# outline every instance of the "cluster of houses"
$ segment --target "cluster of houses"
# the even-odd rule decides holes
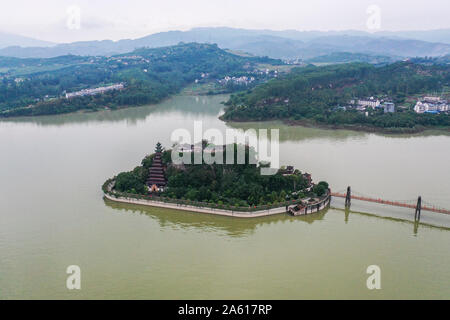
[[[118,63],[118,64],[127,65],[133,65],[145,63],[147,64],[150,63],[150,60],[139,55],[133,55],[129,56],[115,56],[109,57],[107,58],[107,62]]]
[[[227,76],[222,79],[218,80],[218,83],[222,85],[226,85],[231,83],[237,85],[248,85],[260,79],[275,78],[279,77],[278,76],[278,70],[272,70],[265,68],[267,69],[260,70],[262,69],[255,69],[251,71],[248,72],[249,76],[234,77],[228,76]]]
[[[246,77],[248,76],[234,77],[226,76],[225,78],[218,80],[219,83],[223,85],[228,85],[226,84],[232,83],[238,85],[247,85],[255,81],[256,80],[255,77]]]
[[[201,73],[201,79],[195,79],[195,83],[199,83],[200,81],[208,79],[210,75],[209,73]]]
[[[253,74],[262,75],[271,76],[276,78],[277,76],[278,78],[278,70],[271,70],[266,68],[265,70],[259,70],[257,69],[252,72]]]
[[[415,112],[420,114],[425,113],[437,114],[443,112],[448,112],[450,111],[450,107],[447,101],[448,100],[444,100],[439,97],[429,96],[427,96],[422,99],[418,101],[417,102],[414,108]]]
[[[18,77],[17,77],[13,79],[16,84],[18,84],[22,83],[26,80],[28,80],[28,78]],[[8,73],[0,73],[0,80],[7,79],[9,78],[10,74]]]
[[[384,98],[382,99],[374,97],[369,97],[360,99],[356,98],[349,101],[349,105],[343,107],[339,106],[334,109],[338,110],[342,110],[355,109],[362,112],[366,112],[366,115],[368,115],[367,109],[380,109],[384,110],[384,113],[392,113],[396,112],[396,107],[394,103],[388,98]],[[434,96],[426,96],[421,99],[417,101],[416,105],[414,107],[414,111],[419,114],[426,113],[432,114],[445,113],[450,113],[450,105],[447,100]],[[404,107],[398,107],[401,108],[406,108]]]
[[[306,63],[300,58],[293,58],[289,59],[285,59],[282,61],[286,64],[291,65],[306,65]]]
[[[367,110],[367,108],[378,109],[376,108],[381,108],[383,109],[385,113],[390,113],[395,112],[395,104],[389,99],[380,99],[373,97],[368,97],[370,98],[359,99],[355,99],[351,101],[351,104],[355,105],[358,110],[363,111]]]
[[[70,93],[66,93],[66,98],[69,99],[74,97],[78,97],[83,96],[100,94],[113,90],[120,90],[124,88],[125,87],[124,83],[117,83],[119,84],[114,84],[109,86],[99,87],[91,89],[85,89],[75,92]]]
[[[384,113],[393,113],[396,111],[395,104],[389,99],[380,99],[373,97],[364,98],[360,99],[357,98],[350,100],[349,105],[344,107],[338,107],[339,110],[355,109],[363,112],[370,108],[371,109],[380,109],[384,110]]]

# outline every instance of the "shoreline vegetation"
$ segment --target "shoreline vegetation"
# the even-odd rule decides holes
[[[312,121],[304,120],[291,120],[287,119],[282,122],[290,126],[301,126],[305,127],[318,128],[328,130],[349,130],[370,133],[399,134],[413,134],[422,133],[428,131],[439,131],[446,132],[450,133],[450,127],[424,126],[417,126],[413,128],[394,127],[388,128],[384,128],[372,126],[364,125],[348,125],[344,124],[340,125],[331,125],[316,123]]]
[[[417,126],[413,128],[385,128],[363,125],[331,125],[320,123],[318,123],[311,119],[294,120],[292,119],[281,119],[275,118],[256,121],[257,120],[238,120],[240,119],[226,120],[222,115],[217,118],[226,123],[242,123],[279,121],[288,126],[299,126],[307,128],[314,128],[328,130],[350,130],[359,132],[374,133],[380,133],[393,135],[410,134],[416,134],[430,132],[450,133],[450,127],[424,126]],[[211,96],[211,94],[206,92],[192,92],[189,85],[179,93],[163,98],[160,102],[136,106],[137,105],[123,105],[119,106],[114,109],[106,108],[101,108],[93,110],[85,109],[76,110],[71,112],[63,113],[64,115],[83,114],[89,114],[107,111],[112,111],[121,110],[138,107],[155,106],[175,96],[180,95],[205,96]],[[19,119],[32,119],[38,117],[61,115],[62,114],[44,114],[40,115],[29,115],[9,117],[0,117],[0,121]],[[217,92],[212,95],[229,95],[230,93]]]
[[[98,113],[107,111],[117,111],[121,110],[141,107],[152,106],[156,106],[161,103],[165,102],[167,100],[172,98],[177,95],[183,93],[177,93],[177,94],[166,97],[157,102],[139,105],[122,105],[118,106],[113,109],[108,107],[104,107],[95,109],[80,109],[68,112],[53,114],[26,115],[15,116],[7,117],[0,117],[0,121],[16,120],[25,119],[31,119],[56,116],[61,115],[91,114]]]
[[[184,161],[180,163],[172,161],[172,150],[166,150],[158,143],[154,153],[147,156],[142,160],[141,165],[129,172],[123,172],[105,182],[102,187],[103,192],[108,199],[137,204],[151,205],[176,209],[226,215],[232,215],[236,212],[245,213],[252,213],[256,216],[261,216],[285,212],[289,212],[293,215],[303,215],[321,211],[329,206],[331,194],[328,183],[324,181],[314,184],[311,175],[307,173],[302,173],[290,166],[280,168],[272,175],[261,175],[260,170],[270,164],[256,162],[255,151],[248,146],[234,144],[226,146],[222,149],[203,141],[198,145],[193,145],[185,149],[181,148],[178,154]],[[206,163],[204,159],[199,164],[194,161],[201,151],[203,155],[208,152],[215,159],[213,163]],[[226,155],[231,150],[234,154],[233,164],[222,164],[219,158],[228,159]],[[245,161],[241,164],[237,164],[238,155],[240,151],[245,152]]]
[[[437,93],[445,98],[448,94],[450,85],[450,70],[449,66],[433,65],[424,65],[407,61],[379,67],[361,63],[342,64],[323,67],[309,66],[295,69],[289,74],[267,82],[250,90],[232,95],[226,103],[225,113],[221,116],[221,120],[239,122],[274,120],[280,120],[291,125],[301,124],[307,126],[312,125],[325,128],[341,128],[362,131],[392,133],[415,133],[430,129],[450,129],[450,116],[449,111],[430,113],[415,113],[413,107],[419,96],[431,93]],[[378,97],[368,99],[388,101],[398,107],[394,110],[388,111],[379,107],[365,107],[360,109],[352,106],[363,97]]]
[[[259,123],[275,121],[279,121],[288,126],[299,126],[307,128],[313,128],[327,130],[348,130],[369,133],[379,133],[392,135],[411,134],[418,134],[428,132],[433,132],[450,133],[450,127],[442,127],[430,126],[426,127],[422,126],[417,126],[413,128],[383,128],[365,125],[344,125],[346,124],[337,125],[318,123],[313,120],[307,119],[298,120],[288,119],[278,119],[276,118],[259,121],[251,120],[224,120],[222,115],[219,119],[227,123],[233,124],[244,123]]]
[[[89,114],[107,111],[114,111],[127,109],[132,108],[150,106],[155,106],[177,96],[212,96],[229,95],[232,93],[225,91],[216,91],[212,94],[207,90],[209,83],[198,85],[192,83],[181,89],[181,91],[163,98],[157,102],[140,105],[120,105],[114,108],[105,107],[93,109],[80,109],[68,112],[53,114],[26,115],[20,115],[8,117],[4,117],[0,116],[0,121],[8,120],[21,119],[30,119],[38,117],[54,116],[59,115],[87,114]],[[199,89],[194,88],[198,87]]]
[[[256,122],[278,120],[289,126],[298,126],[337,130],[341,129],[373,133],[398,134],[414,134],[429,131],[450,132],[450,114],[417,114],[412,111],[412,100],[425,92],[449,92],[449,67],[441,65],[426,65],[410,61],[394,63],[378,67],[363,63],[351,63],[317,67],[312,65],[301,67],[289,66],[285,71],[271,74],[275,70],[285,66],[278,60],[268,58],[246,57],[232,54],[215,46],[192,43],[153,49],[139,49],[131,54],[116,55],[110,58],[69,56],[43,60],[44,65],[57,62],[66,67],[13,79],[5,78],[0,86],[0,119],[16,118],[119,110],[138,106],[153,105],[179,94],[192,95],[208,95],[231,94],[219,119],[226,122]],[[381,110],[369,109],[365,112],[339,107],[352,99],[375,94],[390,98],[397,104],[404,104],[393,113],[385,113]],[[96,95],[79,96],[68,99],[61,97],[63,93],[86,88],[95,84],[103,85],[122,82],[125,86],[120,90],[109,91]],[[36,99],[37,95],[44,92],[50,93],[46,99]],[[223,76],[229,80],[226,85],[219,85]],[[243,80],[245,84],[237,85],[233,81]],[[32,103],[26,107],[16,107],[20,104]],[[235,75],[242,78],[230,78],[229,75]],[[190,62],[191,57],[195,63]]]
[[[279,65],[284,64],[279,60],[262,57],[243,57],[227,52],[212,44],[184,43],[168,47],[138,49],[128,54],[117,55],[110,57],[87,57],[67,56],[56,59],[45,59],[41,61],[42,68],[58,63],[64,63],[63,67],[53,70],[36,71],[19,77],[7,74],[2,76],[0,83],[0,118],[62,114],[80,110],[95,111],[106,108],[114,110],[124,106],[137,106],[158,103],[164,99],[180,92],[192,83],[200,84],[221,79],[234,77],[245,79],[252,78],[252,86],[262,82],[271,76],[259,70],[261,64]],[[123,83],[123,89],[107,91],[100,94],[90,94],[98,91],[98,89],[115,83]],[[231,92],[242,89],[242,85],[232,86],[223,84],[225,90]],[[70,96],[74,92],[83,92],[77,96]],[[31,62],[19,59],[23,65]],[[0,62],[5,58],[0,57]]]

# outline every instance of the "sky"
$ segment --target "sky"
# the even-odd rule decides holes
[[[0,31],[23,35],[43,40],[61,43],[88,40],[135,38],[158,32],[172,30],[186,30],[196,27],[213,27],[222,26],[251,29],[296,30],[357,30],[374,31],[425,30],[450,28],[450,0],[275,0],[125,0],[1,0],[0,21]]]

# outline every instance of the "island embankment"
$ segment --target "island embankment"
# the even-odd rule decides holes
[[[241,218],[254,218],[295,212],[291,208],[298,206],[298,202],[287,202],[274,206],[242,207],[238,207],[228,206],[226,209],[219,206],[214,206],[207,203],[187,201],[185,200],[173,199],[151,196],[144,196],[134,195],[117,192],[113,190],[115,184],[114,180],[108,180],[105,184],[103,188],[105,198],[112,201],[131,204],[186,211],[225,216]],[[331,192],[329,191],[324,196],[319,199],[314,200],[302,206],[302,213],[297,215],[306,215],[323,211],[329,207],[331,200]]]

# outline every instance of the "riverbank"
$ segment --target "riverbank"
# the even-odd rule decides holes
[[[0,113],[0,120],[21,119],[33,118],[49,116],[67,115],[80,114],[89,114],[96,113],[104,111],[115,111],[132,108],[135,108],[149,105],[150,106],[157,105],[169,99],[174,96],[169,96],[164,98],[157,102],[153,103],[138,105],[121,105],[113,107],[105,106],[99,106],[93,109],[89,109],[85,108],[73,110],[65,112],[45,113],[36,114],[30,115],[27,114],[23,115],[18,115],[16,114],[11,116],[7,115],[9,111],[12,113],[18,110],[27,108],[14,109]],[[33,107],[28,109],[35,108]]]
[[[446,133],[450,134],[450,127],[423,127],[423,126],[411,128],[383,128],[370,126],[358,125],[334,125],[322,124],[309,120],[274,119],[258,120],[224,120],[223,115],[218,118],[228,124],[239,123],[263,123],[267,122],[280,121],[284,124],[288,126],[299,126],[307,128],[330,130],[349,130],[358,132],[373,133],[388,134],[393,135],[412,134],[416,134],[435,131],[441,133]]]
[[[450,128],[446,127],[427,127],[419,126],[412,128],[395,127],[391,128],[384,128],[371,126],[361,125],[330,125],[317,123],[310,120],[290,120],[286,119],[281,121],[290,126],[302,126],[307,127],[324,129],[331,130],[349,130],[362,132],[373,133],[398,134],[410,134],[421,133],[432,130],[446,132],[450,133]]]
[[[177,96],[209,96],[228,95],[231,93],[224,89],[217,88],[212,81],[211,83],[199,84],[192,83],[182,88],[177,92],[164,97],[157,102],[144,104],[129,104],[117,105],[113,107],[106,105],[100,105],[93,108],[84,108],[72,110],[48,113],[28,114],[14,114],[18,111],[39,108],[35,106],[17,108],[0,112],[0,120],[34,118],[48,116],[79,114],[87,114],[96,113],[104,111],[114,111],[132,108],[157,105]],[[65,101],[65,99],[61,99],[61,101]],[[14,115],[9,115],[10,112]]]

